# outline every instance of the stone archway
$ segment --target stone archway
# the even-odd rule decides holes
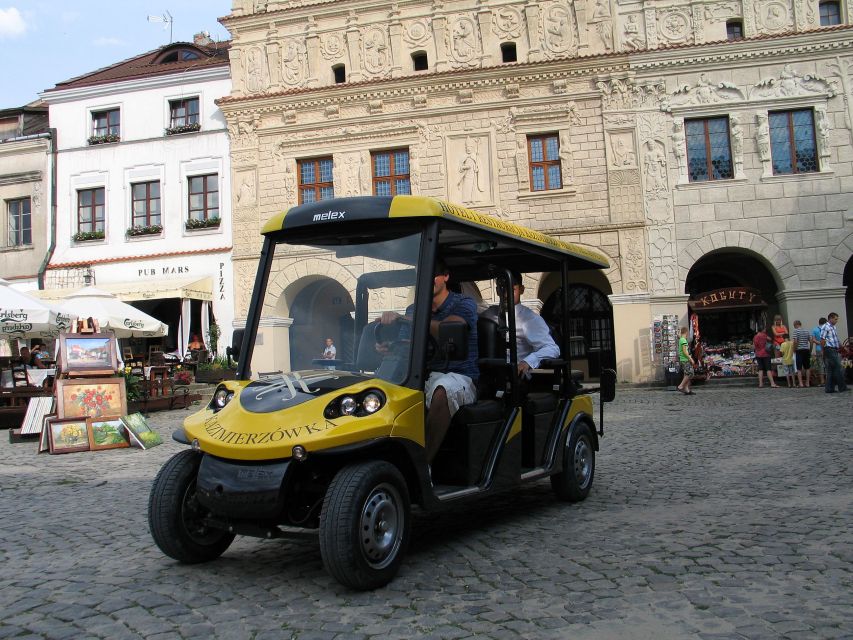
[[[354,306],[351,296],[338,281],[323,277],[319,278],[315,277],[303,279],[310,280],[306,285],[301,281],[292,284],[289,289],[299,289],[298,293],[292,296],[289,305],[290,316],[293,322],[290,327],[290,365],[292,370],[300,370],[316,368],[314,361],[321,356],[326,338],[332,338],[337,351],[337,359],[347,362],[352,361],[353,353],[352,317]],[[291,298],[285,289],[285,298]]]

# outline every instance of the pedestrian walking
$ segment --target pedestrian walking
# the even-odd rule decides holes
[[[839,393],[847,391],[839,353],[840,343],[835,326],[838,320],[838,314],[833,312],[827,316],[827,321],[821,329],[821,344],[824,354],[826,373],[825,393],[834,393],[836,385]]]
[[[825,364],[823,352],[821,345],[821,332],[822,328],[827,321],[825,317],[820,317],[818,321],[818,325],[811,330],[811,341],[814,348],[812,363],[812,370],[814,371],[820,385],[825,385],[826,380],[825,373]]]
[[[793,341],[795,348],[795,363],[797,379],[799,387],[806,387],[810,386],[811,353],[810,349],[811,347],[810,332],[802,327],[802,323],[798,320],[794,320],[794,330]]]
[[[790,338],[789,334],[786,333],[782,335],[783,341],[780,346],[780,350],[782,359],[782,369],[786,378],[788,389],[796,386],[794,379],[794,360],[795,354],[794,345]]]
[[[695,362],[690,352],[687,337],[688,329],[686,326],[681,328],[681,333],[678,344],[679,359],[683,375],[683,379],[676,389],[681,393],[687,395],[693,395],[694,393],[691,389],[691,382],[694,375],[694,368]]]
[[[762,327],[754,337],[753,341],[755,357],[758,370],[759,389],[764,386],[764,375],[767,375],[770,387],[775,388],[777,387],[771,367],[771,354],[773,351],[773,341],[767,328]]]

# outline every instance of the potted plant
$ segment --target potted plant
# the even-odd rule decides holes
[[[211,354],[215,358],[218,346],[218,341],[221,335],[221,331],[216,322],[210,324],[207,334],[207,344]]]
[[[175,385],[190,385],[193,381],[193,377],[190,371],[181,369],[179,364],[173,376],[173,380]]]
[[[102,230],[97,230],[95,231],[81,231],[73,235],[72,236],[72,240],[76,242],[80,242],[87,241],[105,239],[105,232]]]
[[[190,124],[178,125],[165,128],[165,134],[167,136],[180,134],[198,131],[200,130],[200,123],[188,123]]]
[[[206,363],[201,363],[197,366],[195,378],[197,382],[210,383],[214,384],[226,379],[235,379],[236,375],[236,369],[228,366],[227,359],[218,355]]]
[[[128,237],[149,235],[155,235],[161,233],[163,228],[161,224],[152,224],[154,225],[140,226],[132,226],[127,229],[126,234]]]
[[[102,135],[93,135],[88,138],[88,144],[91,145],[119,142],[121,138],[119,134],[106,134]]]
[[[187,220],[185,227],[187,230],[191,230],[207,228],[218,228],[220,225],[220,217],[214,217],[202,220],[194,219]]]

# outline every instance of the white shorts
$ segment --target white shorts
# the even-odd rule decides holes
[[[431,372],[427,381],[425,390],[426,406],[430,407],[432,396],[436,388],[440,386],[444,388],[447,396],[451,416],[455,414],[461,406],[475,402],[477,398],[476,388],[470,377],[461,374],[453,373]]]

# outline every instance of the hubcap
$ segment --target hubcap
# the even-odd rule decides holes
[[[402,527],[400,507],[401,503],[400,495],[394,487],[389,484],[384,483],[375,487],[370,493],[364,504],[360,519],[360,534],[361,548],[365,558],[374,569],[382,569],[392,562],[397,554],[402,540]]]
[[[590,480],[592,469],[592,453],[589,444],[585,438],[579,438],[575,446],[573,460],[575,478],[580,489],[585,489]]]

